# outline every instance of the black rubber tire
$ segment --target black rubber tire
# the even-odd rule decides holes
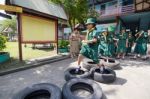
[[[97,66],[97,64],[91,60],[87,60],[82,62],[82,67],[89,71],[90,71],[90,69]]]
[[[65,80],[68,81],[75,78],[89,78],[90,77],[90,73],[87,71],[83,71],[85,70],[80,69],[79,73],[75,73],[76,68],[75,67],[71,67],[67,69],[64,73]]]
[[[112,69],[116,69],[120,68],[120,62],[112,58],[108,58],[108,60],[107,62],[107,58],[104,57],[100,59],[100,64],[102,61],[103,65],[106,65],[104,66]]]
[[[109,68],[105,68],[104,73],[100,73],[100,71],[99,67],[94,67],[96,68],[92,68],[90,72],[91,74],[92,79],[98,82],[103,83],[111,83],[115,81],[116,79],[116,75],[115,71]]]
[[[60,88],[59,88],[56,86],[52,84],[46,83],[42,83],[40,84],[36,84],[32,86],[28,87],[27,87],[16,94],[14,96],[12,99],[41,99],[41,98],[39,98],[37,97],[42,95],[44,98],[42,98],[43,99],[46,98],[44,99],[62,99],[62,96]]]
[[[63,87],[63,99],[101,99],[102,97],[102,93],[103,93],[101,88],[100,85],[99,85],[95,82],[93,80],[87,79],[80,79],[76,78],[78,79],[73,79],[67,82]],[[74,92],[71,92],[79,89],[83,89],[90,92],[91,94],[87,96],[84,97],[78,96],[72,93]]]

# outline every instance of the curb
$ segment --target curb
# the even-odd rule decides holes
[[[8,70],[3,72],[0,72],[0,76],[1,76],[13,73],[25,70],[33,68],[39,67],[46,64],[52,63],[63,60],[67,59],[70,57],[67,55],[63,55],[61,56],[56,57],[58,58],[54,57],[51,58],[44,60],[45,59],[41,60],[35,62],[37,63],[33,63],[33,64],[22,67],[15,69]]]

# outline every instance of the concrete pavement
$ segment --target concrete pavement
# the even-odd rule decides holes
[[[122,69],[118,70],[116,70],[117,76],[118,77],[116,81],[114,83],[110,84],[100,84],[103,90],[106,97],[104,98],[107,99],[150,99],[150,61],[146,61],[134,60],[126,59],[128,60],[121,60],[121,65]],[[32,84],[40,83],[43,82],[47,82],[55,84],[61,88],[65,82],[63,73],[65,69],[69,66],[75,66],[76,63],[75,60],[69,59],[67,59],[62,61],[44,65],[41,67],[39,67],[23,71],[14,73],[8,75],[2,76],[0,76],[0,99],[11,99],[11,98],[15,93],[28,86]]]

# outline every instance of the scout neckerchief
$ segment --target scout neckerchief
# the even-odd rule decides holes
[[[137,42],[141,37],[142,39],[142,36],[139,36],[140,35],[144,34],[144,32],[141,32],[137,33],[138,35],[138,37],[136,39]]]
[[[102,33],[102,34],[104,37],[105,41],[107,41],[106,34],[105,33],[107,32]]]
[[[90,30],[87,30],[86,39],[87,41],[88,39],[89,33],[93,31],[94,29],[95,31],[95,27]]]

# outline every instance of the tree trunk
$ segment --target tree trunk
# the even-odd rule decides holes
[[[73,18],[73,27],[75,27],[75,18]]]
[[[68,21],[72,31],[73,31],[71,19],[70,17]]]

